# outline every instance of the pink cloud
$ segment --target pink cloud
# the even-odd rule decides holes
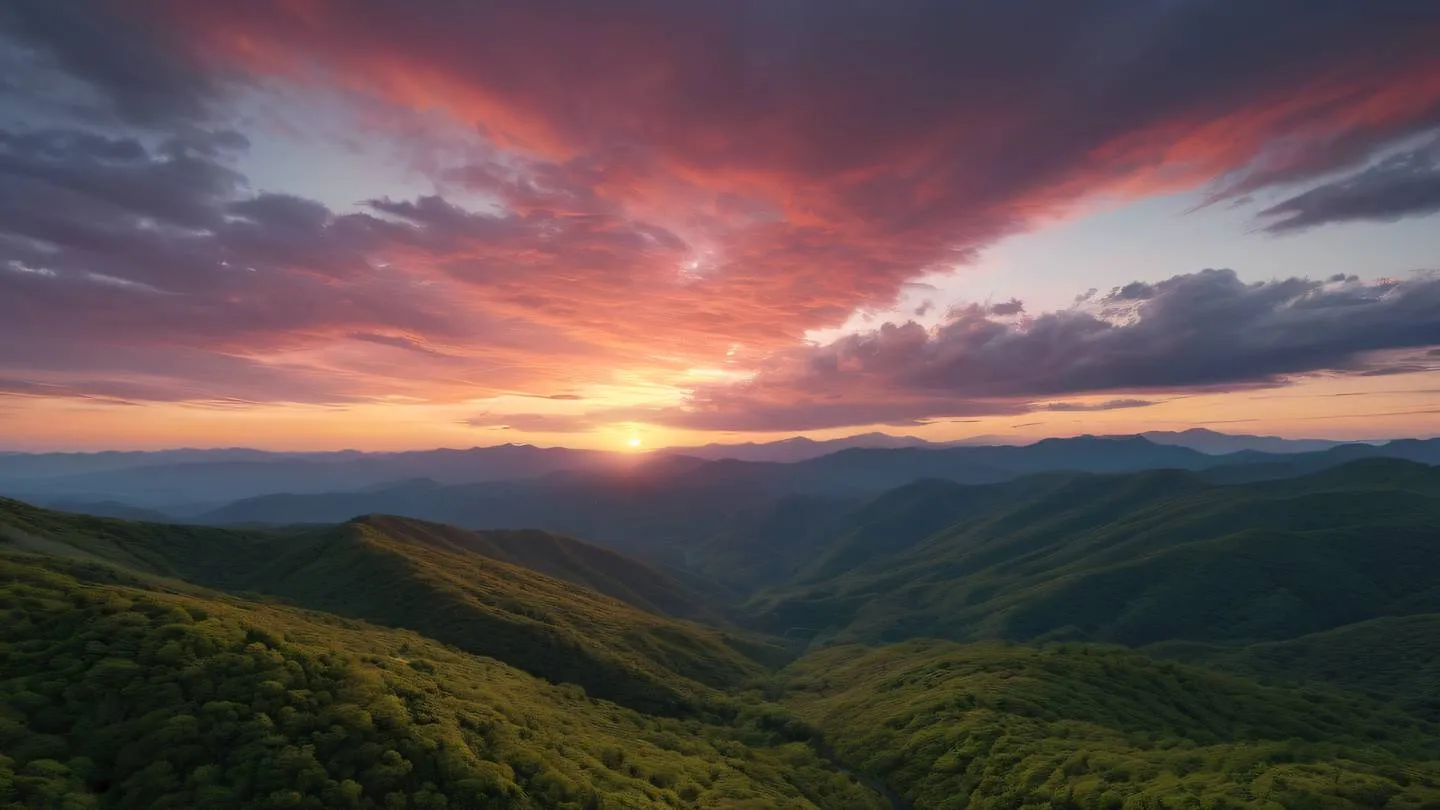
[[[1135,333],[1078,312],[1029,316],[1017,300],[958,312],[938,336],[910,323],[814,349],[801,344],[807,331],[839,325],[857,308],[887,306],[914,277],[969,262],[979,249],[1099,192],[1134,196],[1213,183],[1216,199],[1319,176],[1440,122],[1440,60],[1429,46],[1440,27],[1434,8],[1401,2],[1316,11],[1306,0],[1278,0],[1240,14],[1219,4],[1035,4],[654,2],[648,0],[439,3],[258,0],[244,3],[147,2],[125,6],[124,24],[153,32],[158,55],[129,74],[74,68],[132,122],[186,123],[193,139],[146,150],[140,138],[64,133],[5,135],[0,198],[0,312],[15,361],[35,367],[110,342],[126,348],[107,360],[116,375],[141,371],[154,381],[148,398],[191,397],[195,352],[237,372],[231,385],[205,383],[203,394],[266,401],[349,401],[392,394],[449,402],[502,392],[566,390],[632,373],[680,386],[691,367],[759,371],[753,383],[696,388],[690,408],[649,417],[700,428],[784,429],[1024,411],[1031,396],[1206,384],[1207,377],[1109,381],[1084,368],[1085,350]],[[244,142],[217,132],[195,141],[193,122],[226,100],[226,87],[255,79],[304,82],[382,104],[375,133],[404,140],[423,116],[443,114],[477,133],[464,166],[430,166],[443,193],[412,199],[372,198],[363,213],[339,214],[311,200],[251,192],[225,158]],[[113,45],[37,25],[26,29],[65,66]],[[1351,351],[1314,351],[1304,363],[1278,363],[1246,381],[1353,361]],[[72,386],[95,370],[54,362],[39,383]],[[168,75],[172,62],[195,72],[194,82]],[[1050,370],[1047,377],[1015,375],[1029,363]],[[152,86],[184,99],[155,104]]]

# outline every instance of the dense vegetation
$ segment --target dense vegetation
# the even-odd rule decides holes
[[[809,747],[760,728],[763,706],[740,712],[729,729],[692,720],[654,718],[587,698],[579,688],[546,684],[494,660],[467,655],[413,634],[286,608],[162,590],[102,565],[0,557],[0,804],[24,807],[224,808],[228,807],[321,808],[624,808],[691,806],[746,808],[881,807],[876,795],[822,763]]]
[[[9,501],[0,503],[0,537],[17,547],[43,553],[104,560],[140,571],[220,589],[282,597],[298,605],[392,626],[410,628],[473,653],[491,656],[552,681],[579,684],[594,694],[645,710],[671,713],[693,710],[708,699],[713,687],[731,686],[758,674],[762,667],[748,655],[764,658],[777,650],[759,642],[647,613],[597,593],[479,554],[480,537],[468,549],[444,542],[422,524],[388,519],[360,519],[338,526],[274,533],[132,523],[49,512]]]
[[[672,576],[610,550],[549,532],[534,530],[511,530],[469,531],[451,526],[395,516],[371,515],[365,519],[366,523],[387,535],[434,546],[442,550],[474,554],[524,567],[555,578],[569,581],[660,615],[722,623],[723,615],[707,600],[698,597]]]
[[[838,647],[809,655],[783,672],[784,696],[803,718],[821,728],[841,757],[858,768],[882,775],[918,808],[1341,808],[1364,807],[1420,808],[1440,806],[1440,729],[1360,696],[1329,690],[1268,688],[1240,679],[1118,650],[1077,645],[1052,645],[1041,649],[992,643],[973,645],[917,641],[880,648]]]
[[[1227,646],[1190,643],[1170,643],[1146,649],[1152,655],[1205,664],[1250,675],[1280,684],[1329,683],[1366,694],[1375,699],[1389,701],[1417,716],[1440,723],[1440,614],[1379,618],[1293,639],[1240,646]]]
[[[0,807],[848,808],[1431,808],[1440,807],[1440,469],[1373,458],[1293,479],[1226,485],[1179,470],[1109,475],[1051,473],[978,486],[922,479],[868,502],[811,495],[751,500],[741,485],[721,521],[686,497],[643,510],[646,484],[615,482],[624,525],[657,529],[643,544],[691,570],[665,569],[543,531],[475,531],[381,515],[282,529],[222,529],[86,517],[0,502]],[[722,601],[762,590],[742,611]],[[735,628],[733,616],[772,636]],[[694,526],[672,534],[688,509]]]
[[[774,632],[803,627],[814,637],[830,640],[890,641],[922,636],[958,639],[1097,640],[1138,646],[1170,640],[1241,642],[1287,639],[1381,616],[1440,612],[1440,470],[1410,462],[1371,459],[1293,480],[1230,486],[1210,485],[1184,471],[1156,471],[1118,476],[1051,476],[974,489],[938,481],[908,498],[883,498],[866,511],[848,546],[843,540],[820,563],[824,577],[801,578],[756,600],[752,610]],[[975,491],[986,493],[989,504],[975,504]]]

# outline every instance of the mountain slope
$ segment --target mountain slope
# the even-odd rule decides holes
[[[1185,643],[1169,643],[1145,649],[1149,654],[1213,666],[1287,683],[1325,682],[1394,702],[1412,714],[1440,723],[1440,613],[1390,617],[1382,617],[1300,637],[1239,647]]]
[[[1440,763],[1437,759],[1436,727],[1359,696],[1330,690],[1265,688],[1243,679],[1151,659],[1125,651],[1076,645],[1041,649],[993,644],[963,646],[945,642],[915,641],[881,648],[835,647],[806,656],[781,673],[782,700],[825,734],[844,763],[881,776],[920,810],[936,808],[1107,807],[1423,808],[1440,804]]]
[[[463,654],[409,631],[382,628],[291,608],[241,601],[219,595],[162,591],[105,564],[3,555],[0,566],[0,803],[17,807],[241,808],[246,807],[343,808],[771,807],[804,810],[884,807],[880,797],[823,763],[810,748],[740,722],[728,727],[674,719],[660,720],[587,698],[576,687],[550,685],[494,660]]]
[[[644,612],[599,593],[510,564],[387,530],[398,524],[369,520],[291,532],[263,533],[117,521],[56,513],[8,501],[0,503],[0,546],[52,556],[106,561],[142,573],[234,592],[251,592],[284,598],[307,607],[414,630],[473,653],[491,656],[552,681],[578,683],[594,694],[650,710],[680,712],[708,699],[712,689],[753,677],[761,666],[746,655],[774,654],[762,644]]]
[[[553,475],[541,479],[439,487],[417,483],[362,492],[341,492],[317,495],[273,495],[239,501],[201,516],[201,522],[220,525],[259,523],[277,525],[313,522],[340,522],[360,514],[380,512],[477,529],[538,529],[580,538],[650,562],[680,564],[687,547],[704,539],[721,521],[738,510],[767,502],[774,497],[764,482],[720,475],[695,481],[684,473],[693,468],[687,460],[656,458],[640,469],[592,475]]]
[[[827,544],[823,551],[794,577],[793,581],[803,583],[824,582],[852,569],[905,551],[938,531],[966,518],[1058,488],[1072,479],[1064,473],[1032,476],[1001,484],[965,486],[947,480],[924,479],[885,493],[848,516],[844,531]]]
[[[554,578],[569,581],[659,615],[723,624],[722,613],[674,578],[642,563],[609,550],[560,535],[537,530],[500,530],[477,532],[441,524],[387,515],[368,515],[356,521],[401,541],[432,546],[439,550],[463,555],[474,554],[529,569]]]
[[[1307,478],[1231,487],[1212,486],[1180,470],[1081,478],[1020,504],[1003,504],[933,533],[896,555],[883,556],[826,581],[797,583],[766,594],[752,605],[761,622],[775,633],[802,626],[821,636],[847,640],[896,640],[920,635],[962,639],[1059,637],[1145,644],[1171,639],[1238,641],[1288,638],[1382,615],[1431,612],[1440,605],[1440,470],[1402,461],[1372,459]]]
[[[358,492],[271,495],[241,500],[198,516],[200,522],[222,525],[340,522],[358,514],[382,512],[484,530],[534,528],[574,536],[653,563],[682,568],[698,558],[723,556],[711,543],[729,522],[792,497],[837,501],[864,499],[920,479],[935,478],[970,484],[999,483],[1044,470],[1123,471],[1169,466],[1198,467],[1219,463],[1213,457],[1184,448],[1160,446],[1139,438],[1080,438],[1044,441],[1025,447],[851,449],[790,464],[728,460],[709,461],[666,455],[643,458],[627,469],[565,471],[526,481],[503,481],[452,486],[413,483]],[[760,583],[756,580],[742,583],[742,590]],[[710,552],[695,553],[710,544]]]
[[[862,498],[786,495],[770,501],[740,508],[720,521],[709,535],[686,549],[682,564],[687,571],[719,585],[732,594],[748,595],[756,589],[780,584],[790,579],[825,550],[835,536],[850,524],[852,510],[863,504]]]

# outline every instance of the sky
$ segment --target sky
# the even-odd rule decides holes
[[[366,0],[252,0],[235,4],[170,0],[0,0],[0,450],[148,449],[187,446],[381,450],[514,443],[624,449],[883,431],[945,441],[1207,428],[1239,433],[1362,439],[1440,435],[1440,3],[1429,0],[648,0]]]

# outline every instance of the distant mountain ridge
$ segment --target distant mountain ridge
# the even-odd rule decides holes
[[[737,515],[789,497],[839,500],[866,499],[922,479],[938,479],[966,485],[996,484],[1043,472],[1117,473],[1169,468],[1196,471],[1209,482],[1238,483],[1307,474],[1358,459],[1390,455],[1426,463],[1440,463],[1440,441],[1393,442],[1383,446],[1345,445],[1318,453],[1209,455],[1189,448],[1157,444],[1141,437],[1085,437],[1043,440],[1032,445],[935,448],[851,448],[820,457],[789,463],[699,459],[664,455],[651,456],[622,471],[562,471],[527,480],[445,485],[411,482],[397,487],[313,494],[282,494],[243,499],[194,517],[203,522],[217,524],[336,522],[373,510],[478,529],[538,528],[583,538],[648,560],[683,566],[687,554],[723,529]]]
[[[805,460],[852,448],[932,448],[999,446],[1027,446],[1036,442],[1015,440],[1005,441],[1002,437],[987,436],[948,441],[933,441],[916,437],[872,432],[828,440],[816,440],[800,437],[764,443],[710,444],[700,446],[667,448],[666,452],[711,460],[730,459],[748,461],[792,462]],[[1248,451],[1282,454],[1322,451],[1345,444],[1377,444],[1378,440],[1361,442],[1324,439],[1295,439],[1273,436],[1223,433],[1204,428],[1192,428],[1182,431],[1149,431],[1136,434],[1117,434],[1103,437],[1117,439],[1138,436],[1157,444],[1179,446],[1214,455]]]
[[[423,477],[449,484],[530,478],[558,471],[624,467],[641,459],[633,454],[508,444],[490,447],[381,453],[342,451],[330,453],[273,453],[251,450],[182,450],[151,453],[21,454],[0,457],[0,492],[42,502],[64,499],[116,500],[149,507],[221,502],[277,492],[312,493],[365,488]]]
[[[898,436],[875,432],[827,440],[815,440],[804,437],[798,437],[770,442],[714,443],[700,446],[668,448],[663,452],[709,460],[729,459],[743,461],[795,462],[830,454],[844,449],[859,448],[942,447],[951,443],[938,443],[911,436]]]
[[[1395,457],[1440,464],[1440,440],[1395,440],[1381,444],[1340,444],[1301,453],[1293,442],[1283,453],[1251,449],[1216,454],[1223,447],[1292,441],[1270,437],[1237,437],[1199,430],[1147,436],[1082,436],[1046,439],[1027,445],[909,444],[917,439],[869,434],[828,443],[803,440],[741,447],[741,454],[806,456],[796,461],[708,458],[669,451],[640,454],[509,445],[486,448],[387,453],[269,454],[251,450],[172,451],[150,454],[131,453],[0,455],[0,493],[43,505],[103,515],[231,522],[332,522],[373,510],[346,494],[369,493],[385,504],[384,511],[475,528],[542,528],[588,536],[593,520],[570,520],[554,515],[538,521],[521,508],[527,494],[543,490],[564,496],[602,494],[613,499],[684,492],[683,499],[701,501],[700,489],[745,503],[791,494],[830,497],[871,496],[922,478],[941,478],[969,484],[994,483],[1041,471],[1117,472],[1168,467],[1204,471],[1215,480],[1234,482],[1301,475],[1361,457]],[[468,486],[476,504],[442,504],[447,487],[456,495]],[[699,452],[719,455],[721,446],[708,446]]]
[[[1369,445],[1382,443],[1377,441],[1345,441],[1321,439],[1291,439],[1281,437],[1223,433],[1203,428],[1192,428],[1182,431],[1148,431],[1139,435],[1155,443],[1187,447],[1204,453],[1217,455],[1250,451],[1279,454],[1317,452],[1348,444],[1362,444]]]
[[[1212,485],[1191,471],[1159,470],[1113,476],[1051,475],[980,487],[929,481],[886,495],[854,514],[852,531],[839,537],[812,570],[758,598],[751,607],[773,633],[799,628],[826,640],[884,642],[919,636],[965,640],[1000,638],[1019,641],[1085,639],[1135,646],[1177,640],[1231,643],[1290,638],[1382,616],[1440,612],[1440,469],[1398,459],[1363,459],[1307,476],[1239,485]]]

